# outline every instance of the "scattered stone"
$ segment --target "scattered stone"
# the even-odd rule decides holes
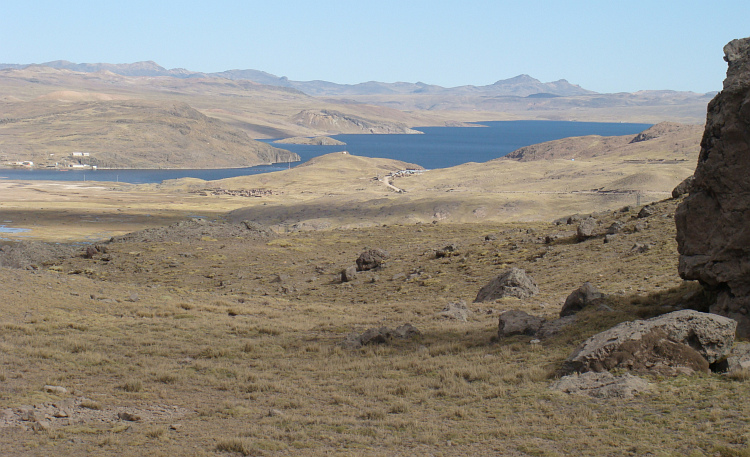
[[[651,245],[642,243],[635,243],[631,249],[631,252],[636,253],[638,254],[647,252],[651,249]]]
[[[441,249],[436,250],[435,255],[436,258],[442,258],[451,256],[458,255],[458,246],[455,244],[450,244]]]
[[[492,301],[501,298],[510,296],[520,298],[527,298],[539,293],[538,287],[534,280],[526,274],[524,270],[514,267],[498,276],[492,280],[486,285],[480,289],[474,302],[481,302]]]
[[[67,393],[67,389],[60,386],[46,385],[42,388],[47,392],[52,393],[59,395],[63,395]]]
[[[563,373],[610,370],[617,367],[623,368],[633,371],[656,372],[664,374],[677,374],[680,367],[698,371],[707,371],[710,364],[722,359],[730,353],[734,340],[736,321],[722,316],[689,310],[681,310],[650,319],[625,322],[591,337],[575,350],[565,362],[562,369]]]
[[[655,214],[656,214],[656,209],[655,207],[651,205],[647,205],[642,208],[636,217],[640,219],[649,217]]]
[[[97,255],[99,252],[96,248],[95,246],[87,246],[84,250],[84,257],[88,259],[93,259],[95,255]]]
[[[623,223],[619,221],[615,221],[607,228],[607,232],[605,232],[609,235],[613,235],[617,234],[621,232],[624,226],[624,224]]]
[[[136,302],[139,300],[139,296],[137,293],[133,293],[129,295],[129,296],[125,301],[132,302]]]
[[[274,233],[270,229],[266,227],[261,224],[251,221],[247,220],[243,220],[242,223],[246,228],[247,230],[261,234],[266,235],[270,235]]]
[[[141,416],[128,412],[124,411],[117,414],[118,418],[122,420],[127,421],[136,422],[141,420]]]
[[[568,225],[572,225],[584,219],[584,216],[583,216],[579,214],[575,214],[566,218],[566,224]]]
[[[695,177],[691,175],[675,187],[672,192],[672,198],[678,198],[689,193],[695,179]]]
[[[29,408],[21,408],[19,411],[19,417],[22,421],[35,422],[43,419],[43,415],[39,412],[33,409]]]
[[[46,420],[41,420],[34,422],[31,427],[34,432],[45,432],[50,430],[51,426],[51,425],[50,421]]]
[[[638,221],[634,226],[634,232],[638,233],[639,232],[643,232],[648,229],[649,225],[646,221]]]
[[[389,257],[389,253],[386,251],[378,249],[371,249],[362,253],[356,261],[358,271],[366,271],[375,269],[381,267],[386,259]]]
[[[344,282],[349,282],[354,280],[356,276],[357,272],[357,268],[356,265],[352,265],[342,270],[340,274],[341,276],[341,281]]]
[[[459,320],[463,322],[467,321],[468,317],[471,313],[466,304],[462,299],[458,302],[452,302],[447,304],[445,308],[437,315],[443,318]]]
[[[543,318],[530,315],[523,311],[519,310],[510,310],[503,313],[499,316],[498,335],[499,338],[515,335],[525,335],[534,336],[539,330],[544,322]]]
[[[563,317],[575,314],[585,308],[597,304],[603,297],[603,295],[597,288],[587,281],[580,287],[574,291],[567,297],[563,306],[560,312],[560,317]]]
[[[487,241],[493,241],[497,240],[497,236],[493,234],[487,234],[489,235],[485,235],[484,240]]]
[[[537,332],[535,336],[540,339],[544,340],[559,334],[564,329],[577,321],[577,317],[575,315],[571,315],[556,319],[544,321],[540,328]]]
[[[393,336],[397,338],[406,339],[412,338],[421,335],[420,331],[410,323],[405,323],[398,327],[393,331]]]
[[[366,345],[375,344],[388,344],[393,338],[406,339],[410,339],[421,335],[421,332],[411,324],[407,323],[393,329],[384,326],[379,328],[370,328],[360,335],[353,333],[346,336],[345,340],[340,343],[341,346],[350,349],[355,349]]]
[[[581,222],[578,226],[577,230],[576,237],[578,241],[583,241],[592,237],[595,236],[597,227],[598,225],[596,219],[589,217]]]
[[[571,394],[586,395],[596,398],[621,398],[626,399],[633,398],[636,394],[650,390],[650,384],[641,378],[627,374],[616,376],[608,372],[588,372],[586,373],[569,375],[561,378],[551,385],[551,389]]]
[[[604,238],[604,242],[605,244],[610,243],[616,240],[617,239],[617,235],[613,234],[606,234]]]
[[[279,417],[283,416],[283,412],[281,410],[271,408],[268,413],[268,417]]]
[[[288,281],[291,277],[287,274],[276,274],[270,282],[273,283],[282,283]]]

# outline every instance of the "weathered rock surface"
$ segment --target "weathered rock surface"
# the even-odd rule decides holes
[[[579,241],[583,241],[596,235],[597,225],[597,221],[593,218],[590,217],[582,221],[578,226],[576,236]]]
[[[690,310],[681,310],[650,319],[622,323],[610,329],[593,336],[584,342],[564,363],[562,372],[566,373],[609,370],[618,367],[636,371],[655,371],[667,374],[679,373],[681,369],[707,371],[710,364],[727,356],[731,351],[735,336],[736,321],[722,316]]]
[[[37,241],[24,241],[0,245],[0,267],[16,268],[21,269],[35,270],[59,263],[63,259],[74,255],[75,248],[71,246],[39,242]]]
[[[462,299],[461,301],[448,303],[444,309],[437,315],[442,318],[459,320],[463,322],[467,321],[468,317],[471,313],[466,304]]]
[[[560,317],[563,317],[575,314],[585,308],[597,304],[602,299],[603,295],[597,288],[587,281],[580,287],[571,293],[567,298],[560,312]]]
[[[499,318],[498,333],[498,337],[505,337],[515,335],[526,335],[533,336],[538,332],[544,322],[544,318],[530,315],[524,311],[516,310],[510,310],[501,314]]]
[[[673,189],[672,194],[672,198],[678,198],[684,195],[689,193],[692,185],[695,179],[694,176],[690,176],[684,180]]]
[[[389,257],[389,253],[386,251],[378,249],[369,249],[361,254],[356,261],[358,271],[366,271],[375,269],[381,267],[385,260]]]
[[[750,370],[750,343],[745,342],[735,344],[726,360],[726,366],[722,368],[727,372],[733,372],[741,370]]]
[[[490,301],[509,296],[520,298],[527,298],[536,294],[539,292],[538,286],[533,279],[526,274],[524,270],[514,267],[493,279],[486,285],[480,289],[474,302],[483,302]]]
[[[750,38],[732,41],[724,47],[725,59],[729,65],[723,89],[708,105],[707,120],[694,180],[690,193],[677,209],[676,216],[678,250],[680,254],[679,273],[685,279],[699,280],[703,286],[716,293],[716,301],[710,308],[711,312],[728,316],[738,321],[738,334],[744,338],[750,335],[750,221],[750,102]]]
[[[543,340],[553,337],[559,333],[568,326],[573,324],[577,321],[577,317],[575,315],[571,315],[555,319],[544,321],[535,335],[536,338]]]
[[[349,282],[354,280],[356,276],[357,272],[357,268],[354,264],[342,270],[340,274],[341,276],[341,281],[344,282]]]
[[[354,349],[367,345],[376,344],[388,344],[393,338],[406,339],[414,338],[422,334],[417,328],[410,324],[406,323],[394,329],[387,327],[371,328],[360,334],[353,333],[348,335],[343,342],[339,343],[345,348]]]
[[[648,205],[642,208],[639,212],[637,216],[639,218],[646,218],[652,216],[656,213],[656,209],[652,206]]]
[[[455,244],[450,244],[440,249],[436,250],[435,255],[436,258],[441,258],[453,256],[458,254],[458,246]]]
[[[632,398],[638,393],[648,391],[650,387],[649,383],[642,379],[627,373],[621,376],[615,376],[608,372],[602,372],[598,373],[590,372],[570,375],[561,378],[552,384],[550,388],[556,390],[571,394],[575,394],[586,395],[597,398]]]

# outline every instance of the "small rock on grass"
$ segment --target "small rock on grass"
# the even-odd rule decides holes
[[[47,392],[50,393],[58,394],[59,395],[63,395],[67,393],[67,389],[61,386],[45,385],[43,389]]]
[[[617,376],[605,371],[606,372],[590,372],[565,376],[552,384],[550,388],[556,390],[570,394],[586,395],[597,398],[632,398],[638,393],[650,390],[650,384],[641,378],[628,374]]]

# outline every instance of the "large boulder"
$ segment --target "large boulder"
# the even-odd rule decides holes
[[[481,288],[473,302],[482,302],[491,301],[508,296],[520,298],[528,298],[540,292],[534,280],[527,275],[524,270],[514,267],[491,280],[488,284]]]
[[[750,38],[732,41],[724,47],[725,59],[728,63],[727,77],[722,90],[708,105],[707,119],[697,166],[689,195],[679,206],[675,215],[679,254],[679,273],[685,279],[698,280],[706,288],[714,292],[716,299],[709,311],[731,317],[738,321],[738,334],[742,337],[750,336],[750,233],[750,113]]]
[[[679,373],[683,369],[695,371],[707,371],[710,364],[720,361],[730,353],[735,337],[736,321],[722,316],[690,310],[681,310],[650,319],[625,322],[591,337],[575,350],[563,365],[563,373],[612,370],[617,367],[639,372],[659,372],[665,374]]]
[[[567,298],[560,312],[560,317],[563,317],[575,314],[585,308],[599,303],[602,299],[603,295],[597,288],[587,281],[580,287],[571,293]]]

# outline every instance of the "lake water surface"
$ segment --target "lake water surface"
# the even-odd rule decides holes
[[[523,146],[574,136],[595,135],[608,136],[636,134],[648,128],[651,124],[577,122],[559,121],[495,121],[480,123],[485,127],[417,127],[424,135],[336,135],[332,137],[348,144],[340,146],[275,145],[299,154],[303,162],[317,156],[333,152],[347,151],[355,155],[396,159],[420,165],[428,169],[445,168],[468,162],[485,162],[505,155]],[[159,170],[78,170],[60,171],[52,169],[0,169],[0,179],[79,181],[113,181],[133,183],[157,183],[164,180],[190,177],[211,180],[283,170],[289,167],[287,163],[246,168],[189,170],[185,169]]]

